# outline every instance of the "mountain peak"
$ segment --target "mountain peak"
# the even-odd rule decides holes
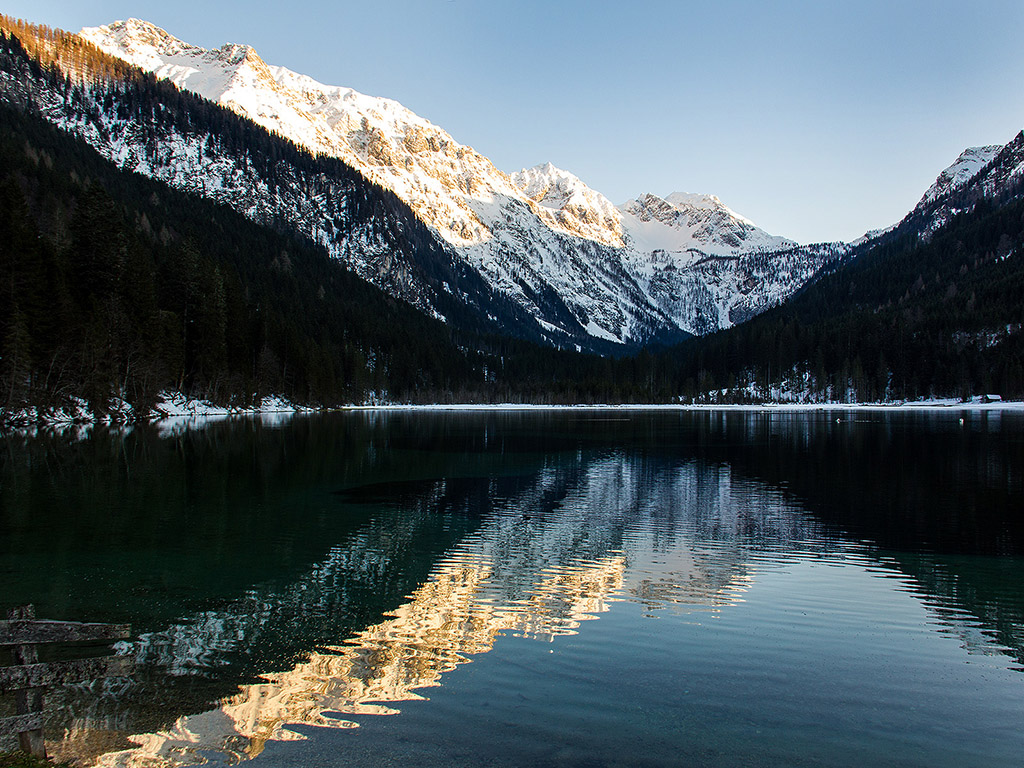
[[[188,65],[192,59],[203,58],[227,67],[238,68],[247,65],[255,67],[260,78],[272,77],[265,63],[251,46],[229,42],[216,49],[209,50],[184,42],[148,21],[132,18],[107,25],[81,29],[79,36],[91,42],[101,49],[142,69],[152,71],[175,82],[180,87],[188,87],[185,82],[188,77],[196,74],[197,69]]]
[[[684,210],[691,208],[724,212],[733,219],[753,226],[753,222],[737,213],[726,205],[715,195],[696,193],[672,192],[664,200],[677,209]]]
[[[624,225],[636,243],[643,245],[644,250],[676,252],[695,250],[710,254],[727,255],[743,252],[780,249],[795,246],[796,242],[768,234],[744,217],[734,212],[713,195],[675,192],[663,198],[647,192],[619,207],[624,215]]]
[[[919,207],[933,201],[968,182],[1003,149],[1003,145],[989,145],[969,148],[963,151],[953,163],[941,172],[934,183],[925,193],[918,205]]]
[[[551,162],[547,162],[510,174],[512,182],[534,201],[549,208],[557,209],[563,207],[568,200],[574,196],[584,195],[588,192],[599,194],[592,190],[574,174],[554,166]]]
[[[176,55],[189,51],[203,50],[182,41],[148,21],[135,18],[119,20],[107,25],[83,29],[79,34],[105,50],[116,47],[120,52],[120,57],[141,68],[148,69],[155,55]]]
[[[241,44],[228,43],[210,52],[227,64],[232,66],[239,65],[243,63],[249,63],[265,65],[253,47],[247,45]]]
[[[608,199],[588,186],[575,175],[548,162],[510,174],[510,180],[524,195],[539,206],[541,216],[549,225],[575,235],[616,247],[622,246],[621,214]]]

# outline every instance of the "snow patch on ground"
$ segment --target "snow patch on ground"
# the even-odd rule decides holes
[[[1001,411],[1024,412],[1024,401],[989,401],[982,395],[966,401],[953,398],[902,402],[856,403],[837,403],[688,404],[676,403],[652,404],[568,404],[560,405],[517,403],[469,404],[399,404],[382,402],[333,408],[327,410],[372,413],[406,412],[580,411],[585,412],[641,412],[645,411],[714,412],[811,413],[922,411],[975,412]],[[280,428],[302,414],[318,411],[278,397],[265,398],[258,407],[227,408],[199,400],[190,400],[178,393],[166,393],[160,403],[161,410],[152,412],[150,420],[160,438],[174,438],[231,418],[256,419],[264,428]],[[109,432],[127,435],[135,429],[132,424],[96,417],[82,400],[78,400],[73,407],[61,409],[28,408],[14,413],[10,419],[0,410],[0,422],[17,434],[30,439],[44,433],[77,443],[89,438],[98,426]]]
[[[54,408],[32,407],[7,412],[0,408],[0,426],[24,431],[33,431],[40,427],[62,431],[70,430],[87,434],[95,424],[121,426],[129,430],[132,422],[143,421],[154,422],[162,434],[176,434],[211,422],[233,417],[257,417],[264,426],[279,426],[298,413],[314,412],[316,408],[294,403],[281,396],[264,397],[258,405],[244,406],[223,406],[201,399],[189,398],[179,392],[166,391],[161,393],[155,405],[148,412],[137,413],[130,404],[119,398],[112,398],[105,413],[97,414],[83,398],[72,398],[68,405]]]
[[[312,412],[316,409],[294,403],[281,396],[265,396],[258,405],[225,407],[200,399],[191,399],[178,392],[163,392],[150,414],[150,420],[154,421],[161,436],[175,436],[193,429],[201,428],[211,423],[234,417],[258,418],[262,425],[268,427],[279,427],[291,420],[296,414]]]

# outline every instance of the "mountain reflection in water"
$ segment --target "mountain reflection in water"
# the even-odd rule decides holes
[[[396,714],[400,702],[423,698],[422,689],[440,685],[443,674],[489,650],[500,635],[509,634],[548,642],[578,631],[581,622],[596,618],[614,600],[637,600],[648,608],[717,609],[736,601],[747,580],[740,526],[749,529],[749,516],[734,508],[727,469],[691,463],[672,469],[654,469],[649,462],[620,454],[546,467],[511,497],[487,496],[493,513],[440,560],[426,581],[382,621],[333,646],[317,651],[288,671],[265,673],[263,682],[243,686],[212,711],[180,717],[169,730],[129,736],[139,746],[99,756],[101,765],[191,764],[217,752],[231,761],[256,757],[267,741],[304,738],[288,726],[356,727],[345,715]],[[366,561],[366,553],[387,551],[380,538],[393,541],[416,535],[409,509],[425,512],[447,496],[445,479],[424,486],[417,504],[404,489],[401,512],[387,527],[375,527],[354,538],[349,548],[334,550],[290,596],[264,596],[254,614],[251,602],[240,603],[238,615],[198,616],[194,622],[150,635],[128,649],[140,661],[182,671],[216,664],[216,657],[247,636],[246,624],[273,610],[274,600],[298,599],[335,581],[340,571],[354,567],[363,571],[385,568],[384,563]],[[805,541],[813,524],[800,515],[786,521],[786,531]],[[481,479],[462,486],[473,498],[492,481]],[[627,562],[639,565],[627,579]],[[760,523],[780,522],[765,514]]]
[[[1019,479],[1010,469],[1020,445],[988,425],[965,436],[941,421],[938,432],[890,420],[854,427],[804,414],[781,419],[760,414],[631,414],[627,422],[605,423],[567,414],[458,416],[353,414],[334,420],[302,419],[273,429],[225,424],[165,438],[128,435],[88,438],[73,449],[45,446],[51,485],[26,481],[45,464],[12,450],[6,466],[5,509],[22,509],[14,545],[0,553],[21,576],[17,590],[56,593],[82,562],[69,543],[52,574],[30,572],[32,506],[52,499],[54,487],[82,494],[94,483],[112,486],[132,511],[169,490],[181,506],[154,511],[159,519],[189,518],[207,533],[185,547],[153,537],[152,550],[137,548],[146,531],[113,514],[120,567],[102,578],[168,585],[139,595],[125,590],[127,614],[88,578],[70,590],[69,602],[96,603],[91,619],[133,620],[141,634],[119,649],[139,662],[137,678],[56,693],[48,734],[65,734],[50,745],[51,755],[88,764],[141,767],[252,759],[271,741],[305,739],[301,727],[352,728],[365,716],[393,714],[443,683],[446,673],[489,652],[504,634],[555,644],[621,603],[634,604],[644,616],[729,610],[764,572],[797,562],[852,563],[893,582],[895,590],[919,596],[937,631],[957,637],[967,652],[1024,659],[1019,559],[977,559],[969,548],[1017,553],[1021,544],[1013,527],[996,529],[954,514],[937,515],[944,528],[929,528],[913,504],[878,519],[878,509],[858,510],[855,497],[881,504],[887,482],[925,508],[947,490],[933,477],[892,478],[892,463],[932,451],[947,472],[951,446],[977,467],[973,489],[957,487],[958,498],[986,499],[988,516],[1019,504]],[[967,552],[916,550],[907,543],[917,537],[938,543],[960,542]],[[90,502],[78,506],[83,529],[92,515]],[[165,559],[197,574],[188,582]],[[96,468],[84,473],[86,445]]]

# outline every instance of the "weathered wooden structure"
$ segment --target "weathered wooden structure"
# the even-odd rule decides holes
[[[8,619],[0,622],[0,646],[11,647],[13,665],[0,667],[0,693],[14,692],[17,715],[0,719],[0,737],[18,734],[21,750],[41,758],[46,757],[43,735],[44,696],[48,687],[130,673],[130,662],[126,659],[112,656],[94,657],[39,663],[38,644],[111,642],[130,637],[130,625],[100,624],[36,620],[33,606],[25,606],[8,611]]]

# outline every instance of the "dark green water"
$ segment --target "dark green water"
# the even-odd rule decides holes
[[[45,618],[131,622],[134,638],[118,650],[138,662],[134,677],[55,692],[47,725],[50,753],[92,765],[153,766],[257,760],[266,767],[347,765],[542,766],[1020,766],[1024,749],[1024,413],[967,411],[785,413],[616,411],[371,412],[299,417],[274,425],[245,420],[214,423],[193,431],[145,430],[4,437],[0,462],[0,609],[31,602]]]

